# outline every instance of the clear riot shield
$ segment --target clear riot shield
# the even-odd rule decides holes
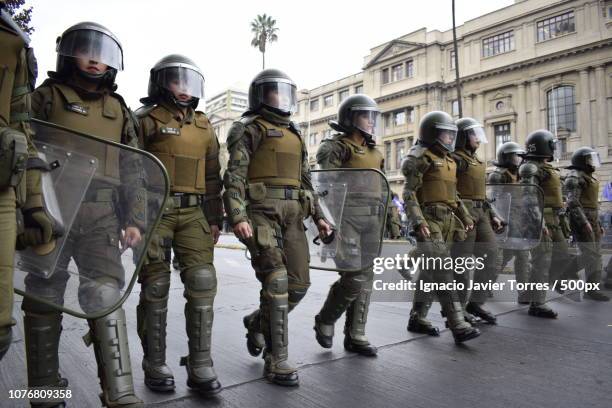
[[[17,293],[76,316],[90,319],[104,316],[122,304],[133,287],[138,272],[144,261],[145,251],[162,214],[169,187],[167,172],[159,160],[147,152],[48,123],[35,120],[31,122],[35,132],[34,138],[38,146],[48,146],[43,151],[50,157],[49,151],[54,151],[54,158],[63,155],[76,159],[66,160],[64,173],[58,173],[52,184],[57,212],[65,228],[64,234],[57,242],[54,250],[44,255],[32,250],[20,251],[16,258],[14,284]],[[90,167],[82,166],[85,158]],[[81,199],[75,203],[75,197],[80,195]],[[62,168],[61,164],[50,175]]]
[[[332,239],[324,242],[320,239],[316,225],[310,218],[306,221],[306,229],[310,250],[310,267],[316,269],[355,272],[363,270],[372,266],[375,258],[380,255],[389,195],[389,185],[383,173],[374,169],[334,169],[332,170],[316,170],[312,172],[313,186],[321,207],[327,219],[332,225],[334,232]]]
[[[506,224],[505,229],[496,235],[497,244],[501,249],[524,250],[530,250],[539,243],[542,234],[544,198],[542,189],[538,186],[531,184],[487,184],[487,198]]]

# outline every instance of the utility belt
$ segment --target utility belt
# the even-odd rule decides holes
[[[300,200],[300,189],[292,187],[282,187],[266,186],[266,198],[274,199],[289,200]]]
[[[350,216],[378,216],[382,215],[384,211],[384,207],[380,206],[358,206],[360,207],[354,206],[356,207],[345,207],[343,210],[343,215]]]
[[[488,207],[488,201],[484,200],[483,200],[462,199],[462,200],[467,207],[487,209]]]
[[[117,189],[113,188],[104,187],[100,188],[95,188],[90,187],[87,191],[84,198],[83,202],[111,202],[113,203],[118,201],[118,194]]]
[[[427,204],[422,206],[422,212],[431,216],[438,219],[442,219],[450,215],[450,214],[454,214],[455,210],[451,205],[447,204],[439,203],[435,204]]]
[[[173,204],[173,209],[178,209],[194,207],[201,206],[203,202],[203,196],[198,194],[184,193],[170,193],[169,199]]]

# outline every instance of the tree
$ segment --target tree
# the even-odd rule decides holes
[[[6,9],[9,15],[11,15],[16,24],[26,33],[30,35],[34,32],[34,28],[29,26],[31,20],[33,7],[32,6],[21,9],[25,4],[25,0],[6,0]]]
[[[262,66],[265,70],[265,60],[266,44],[277,41],[278,37],[277,34],[279,28],[275,27],[276,21],[270,16],[264,15],[258,15],[251,23],[251,30],[254,36],[251,42],[251,46],[258,48],[262,54]]]

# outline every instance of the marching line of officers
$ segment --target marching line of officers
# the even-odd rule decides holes
[[[122,47],[115,35],[97,23],[81,23],[68,28],[57,40],[57,69],[34,91],[36,64],[27,39],[3,10],[0,22],[0,66],[3,70],[0,80],[0,284],[0,356],[5,354],[11,342],[14,249],[51,243],[58,234],[40,199],[40,170],[26,159],[36,155],[28,120],[33,117],[153,153],[164,165],[170,177],[171,195],[137,278],[141,286],[136,323],[144,354],[142,364],[146,386],[155,391],[172,391],[175,387],[172,371],[166,363],[166,322],[170,284],[170,252],[175,252],[184,286],[186,328],[189,353],[179,363],[187,368],[188,386],[209,397],[221,391],[211,356],[211,339],[217,279],[212,256],[225,210],[235,234],[250,250],[252,266],[261,285],[259,308],[243,318],[248,352],[255,357],[263,353],[265,377],[277,385],[298,385],[298,374],[288,355],[288,315],[305,296],[309,286],[309,250],[302,220],[312,216],[322,238],[333,234],[314,194],[305,143],[291,117],[296,107],[296,86],[284,72],[268,68],[254,77],[249,89],[249,109],[232,126],[227,139],[229,161],[223,179],[220,174],[219,143],[207,116],[195,108],[204,94],[204,78],[196,63],[181,55],[167,55],[151,68],[147,97],[141,99],[143,106],[133,114],[116,91],[115,76],[123,67]],[[416,235],[418,252],[431,256],[486,256],[487,263],[473,279],[482,282],[495,279],[496,272],[514,256],[517,279],[526,282],[547,282],[550,269],[572,279],[576,271],[563,271],[561,266],[570,265],[558,214],[565,208],[590,282],[601,281],[600,228],[597,211],[598,183],[593,174],[600,163],[594,150],[585,147],[574,152],[570,175],[566,178],[567,204],[563,203],[559,171],[549,164],[554,152],[554,136],[544,129],[528,135],[525,151],[512,141],[499,147],[495,171],[488,177],[491,183],[533,183],[544,189],[546,222],[540,244],[531,251],[531,268],[526,251],[505,251],[498,257],[494,233],[502,229],[504,220],[485,199],[485,164],[475,152],[486,139],[482,125],[470,117],[455,121],[445,112],[430,112],[421,119],[418,140],[402,163],[405,211]],[[92,277],[78,286],[79,296],[114,297],[124,283],[118,241],[134,248],[142,239],[140,228],[147,201],[133,194],[129,213],[119,215],[108,202],[114,199],[113,187],[100,184],[86,196],[75,222],[82,233],[71,232],[52,283],[29,276],[25,286],[37,287],[60,304],[69,275],[63,272],[73,258],[81,275]],[[339,107],[338,121],[329,124],[338,133],[322,142],[316,157],[321,169],[356,168],[384,170],[383,157],[375,146],[376,102],[364,94],[349,96]],[[315,338],[322,347],[332,347],[335,322],[345,313],[344,349],[366,356],[376,356],[377,350],[368,340],[365,331],[373,279],[372,268],[339,275],[314,321]],[[121,306],[108,315],[88,320],[100,380],[102,405],[110,407],[134,407],[144,405],[134,392],[124,311]],[[23,303],[28,386],[40,388],[67,388],[68,380],[60,375],[58,354],[62,312],[26,296]],[[457,344],[480,335],[473,325],[480,319],[494,325],[496,317],[484,308],[487,292],[461,293],[439,290],[436,295]],[[433,299],[423,293],[416,293],[407,330],[435,335],[440,332],[426,318]],[[557,315],[545,302],[545,292],[539,291],[519,298],[530,303],[529,315],[553,318]],[[451,270],[421,270],[419,279],[446,283],[458,278]],[[105,281],[106,295],[94,271],[100,266],[117,269],[116,282]],[[27,230],[17,235],[15,219],[17,208],[23,213]],[[62,399],[31,403],[35,407],[66,406]],[[348,213],[352,225],[358,225],[363,215]],[[588,292],[591,299],[608,300],[601,292]],[[108,239],[115,243],[109,256]],[[355,226],[355,235],[366,233]]]

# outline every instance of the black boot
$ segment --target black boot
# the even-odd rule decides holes
[[[409,332],[426,334],[432,336],[439,336],[440,332],[438,327],[432,325],[431,322],[425,319],[421,319],[415,314],[411,314],[408,324],[407,329]]]
[[[452,332],[455,343],[458,344],[462,343],[480,336],[481,332],[477,328],[471,327],[462,328],[452,329]]]
[[[478,303],[471,302],[467,304],[466,309],[467,312],[472,314],[475,316],[480,318],[488,324],[496,324],[496,317],[490,312],[486,310]]]
[[[531,303],[527,313],[531,316],[544,318],[557,319],[557,313],[545,304],[537,303]]]
[[[324,348],[330,349],[333,345],[334,325],[332,324],[326,324],[321,321],[320,315],[315,315],[315,324],[313,328],[314,329],[317,342]]]
[[[247,341],[246,343],[248,351],[250,355],[255,357],[260,355],[265,345],[265,340],[263,335],[259,329],[259,308],[257,310],[248,315],[244,316],[243,321],[244,326],[247,330],[246,337]]]
[[[607,302],[610,301],[610,297],[609,297],[600,291],[596,290],[594,291],[589,291],[585,292],[584,296],[592,300],[599,301]]]
[[[364,344],[356,342],[351,339],[350,335],[345,335],[344,342],[344,346],[345,350],[365,356],[372,357],[377,355],[377,348],[369,343]]]

